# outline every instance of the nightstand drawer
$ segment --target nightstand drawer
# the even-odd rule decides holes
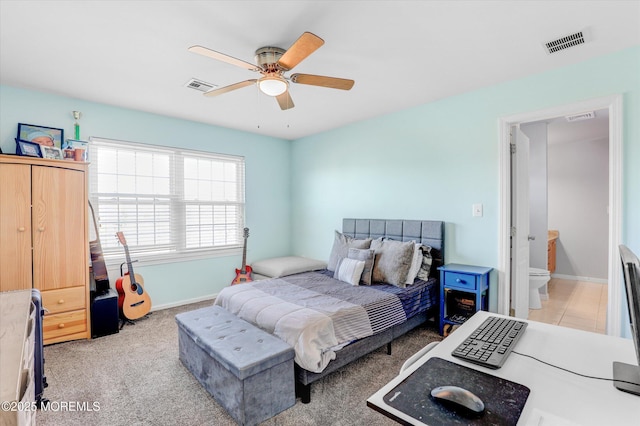
[[[477,289],[477,284],[476,275],[467,274],[454,272],[444,272],[444,285],[448,287],[453,287],[462,289],[473,290]]]

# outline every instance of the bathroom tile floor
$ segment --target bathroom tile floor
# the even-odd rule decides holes
[[[606,330],[607,290],[607,284],[552,278],[548,284],[549,300],[542,300],[542,309],[537,310],[529,309],[529,319],[546,323],[605,334]]]

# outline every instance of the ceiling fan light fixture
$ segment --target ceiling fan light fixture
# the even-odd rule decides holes
[[[275,97],[280,95],[286,91],[288,87],[288,82],[284,78],[277,76],[265,76],[258,81],[258,86],[260,90],[264,93],[269,96]]]
[[[188,51],[261,74],[260,78],[242,81],[223,87],[205,91],[204,96],[213,97],[248,86],[257,86],[259,90],[268,96],[275,98],[281,110],[287,110],[293,108],[294,104],[288,89],[290,82],[313,86],[344,90],[350,90],[354,84],[353,80],[318,75],[304,74],[295,74],[286,78],[285,73],[290,71],[302,61],[325,43],[321,38],[309,32],[305,32],[286,50],[278,47],[268,46],[257,49],[255,53],[255,65],[199,45],[189,47]],[[198,88],[204,84],[197,83]]]

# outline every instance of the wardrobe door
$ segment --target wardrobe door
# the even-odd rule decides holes
[[[31,256],[31,169],[30,165],[12,164],[0,164],[0,241],[3,241],[0,245],[0,291],[19,290],[29,289],[32,287]]]
[[[32,166],[32,213],[33,235],[33,282],[35,287],[41,290],[47,290],[79,286],[85,286],[88,267],[88,258],[85,249],[85,231],[86,192],[85,174],[81,171],[54,167]]]

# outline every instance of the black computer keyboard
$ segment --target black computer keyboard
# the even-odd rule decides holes
[[[501,367],[517,342],[526,329],[527,323],[515,319],[490,316],[461,344],[452,352],[452,356],[493,369],[497,369]]]

